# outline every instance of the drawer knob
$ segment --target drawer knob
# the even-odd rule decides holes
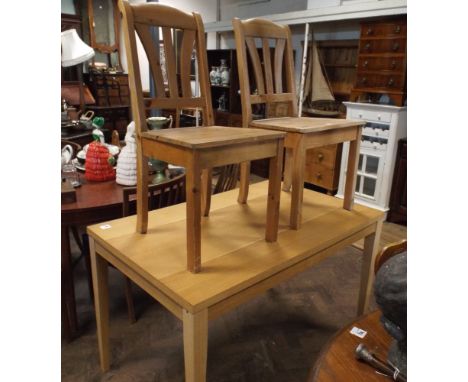
[[[365,77],[364,76],[361,80],[361,83],[364,84],[367,82],[367,78]]]
[[[388,82],[388,86],[393,86],[395,82],[393,78],[390,78]]]
[[[401,29],[401,27],[402,26],[398,25],[395,27],[395,33],[400,33]]]
[[[368,28],[366,33],[367,35],[371,35],[373,33],[373,29],[372,28]]]
[[[317,180],[321,180],[322,179],[322,175],[319,173],[317,173],[316,176]]]
[[[400,46],[401,45],[397,42],[393,44],[392,49],[394,51],[398,51],[398,50]]]
[[[391,65],[391,69],[395,69],[396,67],[396,61],[394,60],[392,60]]]
[[[369,67],[368,66],[368,61],[366,61],[368,60],[364,61],[363,66],[365,68]]]
[[[369,50],[371,46],[371,45],[369,42],[365,44],[364,48],[365,50]]]
[[[319,153],[318,156],[318,160],[321,161],[323,160],[324,156],[322,153]]]

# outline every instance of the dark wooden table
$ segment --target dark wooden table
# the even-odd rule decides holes
[[[70,231],[72,227],[86,226],[92,224],[122,217],[122,207],[123,199],[122,190],[123,186],[118,185],[115,181],[97,182],[86,182],[83,172],[79,174],[82,186],[76,189],[76,202],[61,205],[61,253],[62,275],[62,298],[66,310],[64,326],[65,337],[72,338],[78,333],[78,327],[75,298],[73,271],[70,244]]]
[[[377,310],[361,317],[347,326],[337,333],[323,349],[308,379],[308,382],[337,382],[341,381],[348,382],[385,382],[391,380],[387,377],[376,373],[372,367],[355,359],[355,349],[361,343],[365,344],[367,348],[381,359],[386,360],[388,350],[391,342],[391,338],[385,330],[380,322],[381,311]],[[350,333],[350,330],[355,326],[368,332],[367,335],[362,339]]]

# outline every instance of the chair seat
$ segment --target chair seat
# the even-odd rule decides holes
[[[364,125],[366,123],[361,120],[339,119],[331,118],[319,118],[297,117],[283,117],[279,118],[274,118],[254,120],[250,123],[249,127],[276,130],[295,133],[312,133],[330,130],[345,128],[360,124]]]
[[[141,133],[141,138],[144,139],[157,141],[167,143],[192,149],[199,149],[212,148],[240,144],[244,143],[261,142],[272,140],[283,137],[284,133],[259,129],[250,129],[229,127],[217,126],[210,126],[206,127],[194,127],[170,129],[145,131]]]

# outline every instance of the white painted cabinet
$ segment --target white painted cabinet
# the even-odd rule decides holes
[[[355,202],[385,211],[389,210],[389,202],[397,149],[398,140],[405,137],[407,133],[407,108],[383,105],[348,102],[344,102],[347,108],[347,119],[361,119],[366,121],[366,125],[363,127],[358,168],[355,192]],[[349,149],[349,143],[344,143],[337,197],[343,198],[348,155]]]

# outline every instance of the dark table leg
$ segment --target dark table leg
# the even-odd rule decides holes
[[[65,324],[72,336],[76,334],[78,330],[75,296],[73,273],[69,234],[69,230],[67,226],[61,226],[61,261],[63,276],[61,290],[65,305],[66,312],[63,316],[68,318],[69,323]]]

